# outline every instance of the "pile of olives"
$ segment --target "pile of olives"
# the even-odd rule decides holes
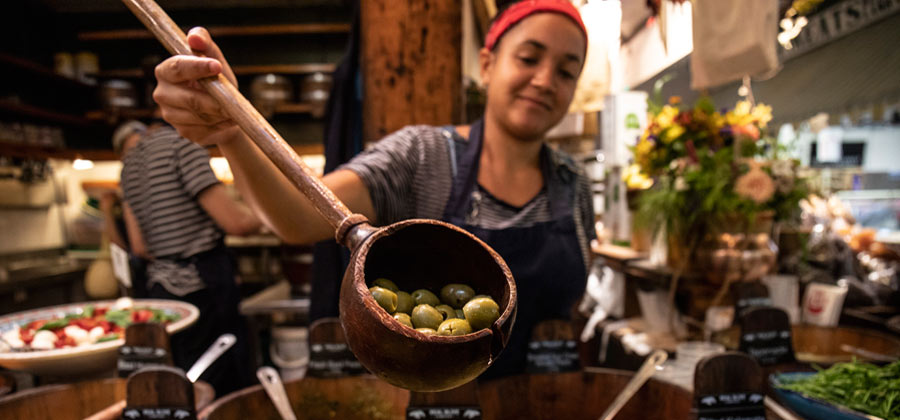
[[[440,299],[431,290],[419,289],[409,293],[400,290],[391,280],[384,278],[377,278],[369,290],[376,302],[400,323],[421,333],[454,336],[464,335],[488,327],[499,318],[499,306],[489,295],[476,295],[470,286],[463,284],[447,284],[440,290]]]

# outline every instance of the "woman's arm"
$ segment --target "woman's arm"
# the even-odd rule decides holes
[[[308,243],[333,237],[333,228],[318,214],[310,203],[235,124],[214,99],[199,86],[196,80],[223,73],[236,85],[233,74],[224,57],[205,29],[195,28],[189,32],[188,41],[193,50],[205,57],[187,56],[173,56],[156,67],[157,86],[153,97],[160,106],[162,117],[175,127],[181,135],[199,144],[216,144],[228,160],[239,192],[271,230],[288,243]],[[374,221],[375,213],[367,190],[360,178],[350,171],[335,171],[322,180],[352,211],[362,214]]]
[[[128,234],[129,242],[131,246],[131,253],[145,259],[152,259],[143,239],[142,233],[136,218],[132,210],[128,204],[123,201],[122,204],[126,228]]]

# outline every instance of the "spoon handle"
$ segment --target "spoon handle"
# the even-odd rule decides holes
[[[279,413],[284,420],[296,420],[280,376],[276,370],[271,367],[265,366],[257,369],[257,376]]]
[[[662,350],[656,350],[648,357],[639,369],[600,418],[600,420],[608,420],[612,419],[654,373],[657,367],[665,361],[668,356],[666,352]]]
[[[226,351],[236,343],[236,337],[231,333],[221,335],[201,356],[191,367],[186,374],[187,378],[192,382],[196,382],[202,373]]]

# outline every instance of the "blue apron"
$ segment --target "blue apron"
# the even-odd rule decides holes
[[[470,222],[476,216],[482,194],[478,191],[477,180],[482,145],[483,121],[472,124],[468,142],[453,135],[452,127],[447,129],[451,139],[451,160],[453,183],[450,195],[442,220],[467,230],[488,244],[503,257],[511,270],[517,285],[518,297],[518,311],[512,334],[503,353],[479,379],[487,379],[521,373],[525,370],[527,345],[533,328],[541,320],[569,318],[571,308],[583,294],[586,284],[586,271],[582,251],[578,241],[572,207],[575,190],[575,174],[563,166],[554,167],[549,148],[543,145],[540,158],[542,173],[551,208],[551,220],[528,227],[497,230],[480,228]]]

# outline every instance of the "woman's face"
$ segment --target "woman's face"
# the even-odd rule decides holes
[[[526,139],[540,138],[564,116],[572,99],[583,64],[586,47],[584,37],[578,26],[568,18],[556,13],[538,13],[524,19],[506,32],[493,51],[481,50],[481,76],[487,87],[486,119],[494,121],[515,137]]]

